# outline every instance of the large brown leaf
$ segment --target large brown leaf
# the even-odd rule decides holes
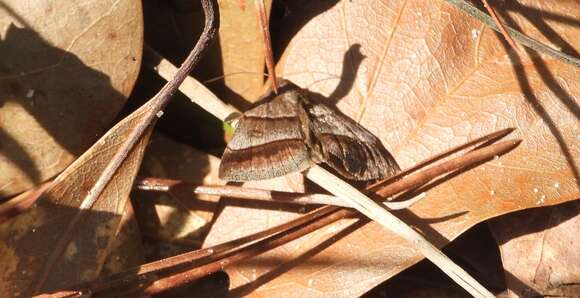
[[[577,68],[543,56],[520,55],[507,50],[494,32],[442,1],[341,1],[335,6],[309,21],[291,41],[279,65],[282,75],[300,85],[330,98],[325,102],[333,104],[376,134],[404,168],[456,145],[503,128],[517,127],[513,136],[525,140],[514,152],[456,177],[428,191],[427,197],[409,210],[396,213],[405,221],[419,228],[435,245],[442,246],[475,224],[489,218],[517,210],[569,201],[578,198],[578,172],[576,159],[579,153],[578,105],[580,72]],[[229,269],[234,295],[252,292],[257,296],[357,296],[423,258],[410,244],[375,224],[368,224],[351,233],[358,226],[350,220],[344,220],[262,256]],[[519,1],[521,7],[508,7],[511,17],[528,34],[544,42],[554,41],[556,46],[578,48],[580,41],[577,27],[553,18],[540,19],[546,14],[539,14],[529,22],[519,12],[528,7],[571,18],[580,13],[580,5],[575,2],[559,3],[548,1]],[[208,237],[208,245],[250,233],[295,217],[294,213],[226,207]]]
[[[131,0],[107,1],[31,1],[10,0],[0,2],[0,126],[0,197],[8,196],[27,190],[60,172],[91,145],[109,126],[125,102],[137,77],[141,59],[143,36],[141,1]]]

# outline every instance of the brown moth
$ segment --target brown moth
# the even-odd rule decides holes
[[[314,164],[323,162],[327,164],[347,179],[358,180],[378,179],[391,176],[400,170],[392,155],[385,149],[380,140],[359,124],[351,119],[342,115],[321,103],[314,102],[308,98],[303,90],[289,81],[283,80],[280,83],[279,95],[266,97],[261,104],[245,112],[239,120],[234,136],[225,149],[219,169],[219,178],[231,181],[246,181],[267,179],[282,176],[295,171],[303,171]]]

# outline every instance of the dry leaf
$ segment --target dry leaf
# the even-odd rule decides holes
[[[141,163],[145,148],[157,119],[173,94],[213,40],[219,27],[213,1],[203,1],[205,20],[204,30],[196,45],[183,63],[175,77],[163,87],[159,93],[138,109],[123,119],[112,128],[94,145],[57,177],[35,206],[28,211],[0,227],[0,234],[3,240],[0,244],[0,262],[7,269],[2,273],[0,281],[0,292],[16,293],[27,296],[41,292],[51,292],[69,285],[93,279],[100,273],[105,258],[109,253],[113,236],[117,233],[121,216],[126,205],[127,197],[133,186],[133,180]]]
[[[145,262],[140,230],[136,220],[134,211],[131,200],[127,200],[125,209],[118,227],[118,231],[115,236],[110,250],[101,272],[101,276],[107,276],[112,274],[121,272],[130,268],[138,266]]]
[[[0,197],[5,197],[30,189],[60,172],[91,145],[106,129],[123,106],[136,80],[140,66],[143,38],[143,21],[140,1],[131,0],[111,1],[66,1],[62,2],[9,0],[0,2],[0,57],[0,169]]]
[[[133,181],[142,159],[145,146],[152,130],[150,126],[112,178],[91,209],[85,209],[89,192],[109,162],[137,123],[141,122],[146,114],[148,106],[144,106],[116,125],[92,147],[56,178],[53,183],[36,204],[26,212],[0,226],[0,263],[4,269],[0,275],[0,293],[16,293],[25,296],[41,291],[52,291],[66,286],[97,278],[111,247],[113,236],[117,233],[119,225]]]
[[[578,198],[578,172],[576,158],[579,154],[577,112],[580,70],[547,57],[519,57],[513,52],[508,53],[494,32],[444,2],[406,1],[341,2],[309,21],[290,43],[280,63],[281,76],[330,98],[326,102],[334,105],[376,134],[404,168],[456,145],[503,128],[515,127],[519,130],[512,136],[525,140],[514,152],[456,177],[428,191],[428,196],[409,210],[397,213],[405,221],[416,226],[436,245],[442,246],[475,224],[491,217],[540,205],[556,204]],[[374,224],[368,224],[353,233],[353,220],[344,220],[262,256],[228,269],[234,295],[252,292],[256,296],[357,296],[413,264],[422,258],[410,244]],[[290,213],[232,207],[226,207],[216,222],[205,245],[215,244],[259,230],[296,216]],[[548,1],[527,1],[521,6],[536,6],[553,14],[572,16],[580,14],[580,5],[562,5]],[[580,42],[576,27],[545,18],[546,25],[577,48]],[[527,34],[542,41],[546,40],[514,9],[509,12]]]
[[[576,297],[580,296],[580,271],[580,241],[577,236],[580,229],[580,204],[576,202],[571,202],[566,204],[550,207],[527,210],[497,218],[490,222],[491,229],[500,247],[509,297],[528,297],[555,296]]]
[[[223,98],[242,97],[245,101],[253,102],[259,98],[263,91],[263,86],[264,78],[263,73],[265,64],[264,57],[264,49],[257,11],[255,5],[255,1],[247,1],[246,5],[241,5],[232,1],[220,1],[220,18],[221,24],[219,36],[220,40],[221,62],[224,75],[224,83],[227,88]],[[271,0],[266,0],[265,3],[269,12],[271,5]]]

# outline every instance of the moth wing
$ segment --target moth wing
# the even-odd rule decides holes
[[[282,176],[295,171],[301,171],[311,166],[309,150],[304,142],[303,132],[297,110],[297,102],[282,98],[262,104],[246,112],[239,122],[233,137],[225,149],[219,169],[219,177],[225,180],[236,181],[262,180]]]
[[[323,104],[317,103],[308,103],[305,108],[308,113],[310,121],[310,127],[320,146],[319,153],[327,164],[344,176],[349,179],[356,180],[365,180],[385,178],[393,175],[401,170],[394,158],[382,144],[380,140],[365,128],[351,119],[336,112]]]

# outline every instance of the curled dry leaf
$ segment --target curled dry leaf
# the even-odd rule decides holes
[[[121,218],[126,206],[128,196],[132,188],[132,182],[140,165],[152,126],[147,131],[127,157],[91,208],[86,210],[90,190],[99,178],[104,169],[125,141],[133,129],[147,113],[146,105],[116,125],[94,145],[58,176],[50,187],[32,208],[0,226],[0,263],[4,269],[0,274],[0,293],[18,293],[24,297],[40,291],[52,291],[66,286],[97,278],[111,247],[112,240],[117,232]]]
[[[91,145],[109,126],[123,105],[135,82],[140,67],[143,39],[143,26],[141,1],[130,0],[110,1],[67,1],[61,2],[8,0],[0,3],[0,88],[0,191],[0,197],[5,197],[30,189],[60,172]]]
[[[571,202],[556,206],[527,210],[497,218],[490,222],[490,228],[499,246],[505,272],[504,275],[510,297],[542,297],[547,296],[576,297],[580,296],[580,274],[578,270],[580,266],[580,241],[577,234],[580,229],[580,202]]]
[[[450,179],[428,191],[428,196],[409,210],[397,213],[404,221],[417,227],[437,246],[442,246],[475,224],[491,217],[539,205],[551,205],[576,199],[578,195],[578,128],[579,69],[550,58],[529,55],[521,56],[508,51],[494,32],[442,1],[372,1],[372,3],[341,0],[338,4],[308,22],[291,41],[279,65],[281,76],[329,98],[326,103],[333,104],[376,134],[404,168],[456,145],[503,128],[517,127],[513,136],[525,140],[514,152]],[[355,233],[351,220],[345,220],[259,257],[228,269],[234,293],[241,294],[252,290],[257,296],[324,295],[357,296],[420,260],[421,256],[408,243],[375,224],[366,224]],[[580,5],[563,6],[551,1],[526,1],[507,11],[524,32],[543,42],[570,43],[578,49],[580,38],[574,25],[542,18],[543,27],[526,20],[520,12],[529,7],[548,11],[553,15],[573,16],[580,14]],[[292,216],[285,212],[226,207],[214,225],[205,245],[218,243],[276,224]]]

